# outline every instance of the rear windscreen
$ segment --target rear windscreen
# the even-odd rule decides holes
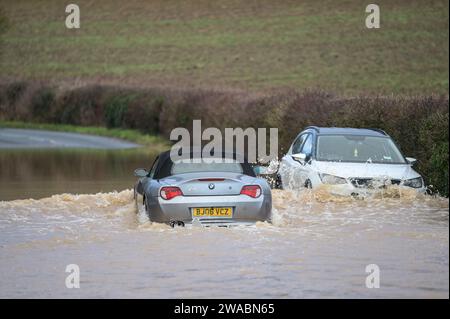
[[[178,161],[173,163],[171,171],[172,175],[187,173],[204,172],[230,172],[242,174],[243,170],[242,166],[240,163],[233,160],[228,160],[220,162],[205,161],[200,159],[193,159],[195,160]]]

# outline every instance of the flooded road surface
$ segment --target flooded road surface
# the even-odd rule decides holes
[[[149,168],[156,154],[150,150],[139,149],[119,150],[93,150],[71,149],[55,149],[51,150],[43,149],[24,149],[18,150],[0,149],[0,200],[6,200],[49,197],[54,194],[69,193],[88,193],[107,192],[129,188],[135,183],[133,172],[137,167]]]
[[[185,227],[173,229],[164,225],[149,223],[142,211],[136,213],[130,188],[134,178],[124,174],[136,166],[148,167],[151,160],[147,157],[114,153],[91,155],[73,153],[84,165],[68,164],[66,169],[75,168],[73,175],[52,168],[51,162],[69,160],[66,152],[56,160],[50,155],[28,155],[21,161],[22,169],[32,174],[30,190],[37,188],[39,178],[27,166],[29,162],[39,170],[47,166],[47,185],[52,185],[51,192],[65,193],[77,179],[88,185],[91,179],[91,187],[73,193],[89,193],[101,186],[102,193],[81,195],[37,192],[46,198],[1,201],[0,209],[0,298],[32,297],[52,297],[75,298],[81,297],[178,298],[344,298],[348,297],[363,298],[449,298],[449,200],[425,196],[392,188],[375,198],[364,200],[333,197],[325,191],[274,191],[273,224],[261,223],[251,227],[219,228]],[[80,269],[80,289],[66,289],[66,267],[76,263]],[[374,263],[380,268],[380,288],[366,288],[366,267]],[[22,189],[27,180],[16,173],[15,191],[10,190],[5,197],[29,198]],[[0,190],[3,194],[8,185],[4,175],[13,173],[2,168]],[[0,156],[2,165],[14,155],[10,153]],[[116,182],[107,187],[103,180]],[[47,158],[46,165],[38,157]]]
[[[126,141],[113,138],[86,134],[40,130],[21,129],[11,128],[0,128],[0,149],[6,148],[10,149],[27,148],[34,148],[38,149],[49,148],[80,148],[103,149],[118,149],[135,148],[140,145]]]

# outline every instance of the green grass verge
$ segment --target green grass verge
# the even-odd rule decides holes
[[[34,129],[56,131],[70,132],[84,134],[88,134],[109,137],[122,139],[136,143],[146,147],[150,147],[154,150],[162,151],[167,150],[170,146],[169,142],[165,139],[159,136],[144,134],[138,131],[129,129],[109,129],[104,127],[80,126],[59,124],[37,123],[31,123],[16,121],[0,121],[0,128],[15,128]]]

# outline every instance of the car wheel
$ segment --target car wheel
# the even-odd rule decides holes
[[[143,198],[143,202],[144,210],[147,216],[150,217],[150,215],[148,209],[146,199],[144,194]]]
[[[278,173],[276,176],[275,183],[275,189],[283,189],[283,187],[281,177]]]
[[[305,187],[309,189],[312,189],[312,184],[310,180],[308,179],[305,183]]]

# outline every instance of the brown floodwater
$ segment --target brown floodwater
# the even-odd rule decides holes
[[[78,151],[74,150],[48,151],[1,151],[0,156],[0,279],[0,298],[60,297],[65,298],[93,297],[156,298],[326,298],[449,298],[449,201],[445,198],[427,196],[396,188],[387,189],[373,198],[363,200],[331,196],[327,190],[273,191],[273,224],[261,223],[248,227],[218,228],[189,227],[173,229],[165,225],[150,223],[143,212],[137,212],[132,199],[133,171],[135,167],[148,167],[154,154],[137,150],[117,151]],[[80,288],[68,289],[65,284],[67,264],[77,264],[80,269]],[[374,263],[380,268],[380,288],[366,288],[366,267]]]

